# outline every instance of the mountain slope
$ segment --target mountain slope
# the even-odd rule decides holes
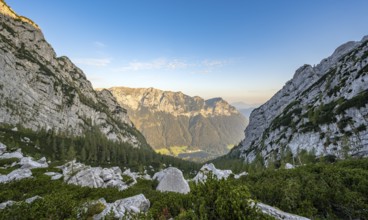
[[[245,131],[245,138],[240,145],[233,150],[232,155],[238,155],[246,160],[251,161],[259,154],[265,159],[271,158],[278,158],[290,150],[294,155],[303,149],[314,152],[318,155],[326,155],[330,154],[342,157],[343,154],[368,155],[368,111],[367,107],[368,101],[368,37],[364,37],[360,42],[349,42],[337,48],[331,56],[323,60],[316,66],[304,65],[297,70],[292,80],[288,81],[285,86],[266,103],[252,112],[249,125]]]
[[[109,89],[121,105],[128,110],[129,116],[137,127],[147,139],[148,143],[156,149],[175,146],[187,146],[201,149],[209,153],[217,155],[223,154],[228,151],[227,146],[239,143],[243,137],[243,131],[247,123],[246,119],[233,107],[220,98],[205,100],[199,97],[191,97],[179,92],[170,92],[151,88],[143,89],[137,89],[122,87],[116,87]]]
[[[83,72],[66,57],[57,57],[53,49],[46,41],[41,31],[36,24],[30,20],[17,15],[2,0],[0,4],[0,39],[0,124],[17,125],[37,131],[44,129],[48,130],[52,129],[59,133],[67,133],[79,136],[96,125],[109,140],[125,142],[137,147],[146,146],[145,140],[133,126],[124,109],[120,107],[113,96],[107,90],[95,92]]]

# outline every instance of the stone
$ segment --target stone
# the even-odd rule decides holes
[[[183,194],[186,194],[190,192],[190,188],[188,182],[184,179],[182,171],[174,167],[169,167],[164,170],[159,172],[154,175],[153,179],[157,179],[159,183],[156,189],[157,190],[163,192],[175,192]]]
[[[201,182],[205,182],[209,173],[212,173],[213,176],[219,180],[223,179],[227,179],[232,173],[232,171],[230,170],[225,170],[215,169],[217,168],[213,165],[215,164],[209,163],[211,164],[206,164],[202,166],[202,167],[195,177],[193,179],[196,183]]]
[[[33,158],[29,157],[23,157],[19,163],[19,165],[23,165],[22,166],[21,168],[23,169],[27,168],[28,169],[40,168],[44,168],[48,167],[48,165],[46,161],[46,158],[44,157],[37,161],[34,161]]]
[[[62,178],[64,176],[61,174],[57,174],[53,176],[52,175],[51,180],[58,180]]]
[[[309,220],[309,218],[307,218],[300,216],[284,212],[278,209],[268,205],[261,203],[257,203],[256,205],[263,213],[271,216],[278,220]]]
[[[125,218],[130,219],[128,214],[131,214],[148,211],[148,210],[150,206],[150,201],[142,194],[140,194],[135,196],[115,201],[114,203],[107,203],[103,198],[97,201],[103,204],[104,204],[106,208],[100,213],[94,216],[93,217],[94,220],[98,220],[102,219],[111,211],[113,211],[114,215],[114,217],[120,219],[124,217],[125,220]]]
[[[21,149],[16,150],[18,151],[13,152],[9,152],[3,153],[4,154],[0,155],[0,159],[4,159],[15,158],[22,159],[24,157],[21,151]]]
[[[285,169],[294,169],[295,167],[295,166],[289,163],[286,163],[285,165]]]
[[[44,173],[45,175],[50,176],[51,176],[51,180],[57,180],[63,177],[63,175],[59,173],[55,172],[48,172]]]
[[[38,199],[42,199],[42,197],[37,195],[36,196],[26,199],[25,202],[29,204],[34,202],[34,201]]]
[[[128,170],[123,173],[119,167],[106,168],[86,166],[86,165],[73,161],[59,167],[63,173],[65,183],[94,188],[101,188],[114,187],[120,190],[124,190],[133,185],[137,183],[135,176]],[[130,176],[133,181],[128,184],[124,182],[122,175],[126,175]],[[52,179],[61,178],[61,176],[53,176]]]
[[[11,206],[15,204],[15,201],[10,200],[2,203],[0,203],[0,210],[5,209],[7,207]]]
[[[5,183],[18,180],[25,179],[23,178],[28,178],[32,177],[32,173],[30,169],[20,169],[22,168],[14,170],[12,172],[6,175],[0,175],[0,183]]]
[[[244,171],[244,172],[237,174],[234,175],[235,180],[236,179],[239,179],[240,177],[248,175],[248,173]]]
[[[1,155],[6,152],[7,148],[5,144],[4,146],[4,144],[0,142],[0,155]]]

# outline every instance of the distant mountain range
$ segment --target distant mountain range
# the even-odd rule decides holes
[[[259,106],[259,105],[245,103],[243,102],[235,102],[230,104],[235,107],[236,107],[238,111],[242,114],[248,119],[249,119],[251,113],[255,108]]]
[[[247,124],[247,120],[236,109],[221,98],[216,98],[205,100],[199,97],[191,97],[180,92],[176,92],[164,91],[152,88],[137,88],[115,87],[108,89],[115,97],[120,105],[127,109],[129,116],[135,125],[143,134],[146,138],[149,144],[156,150],[163,149],[181,149],[180,153],[186,153],[201,150],[213,156],[221,155],[229,151],[229,149],[243,139],[244,136],[243,131]]]

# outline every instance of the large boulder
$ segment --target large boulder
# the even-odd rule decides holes
[[[227,179],[232,173],[232,171],[230,170],[225,170],[215,169],[217,168],[213,165],[215,164],[209,163],[211,164],[206,164],[204,165],[193,179],[196,183],[201,182],[205,182],[209,174],[212,173],[213,176],[219,180],[222,179]]]
[[[150,206],[150,201],[144,197],[143,193],[135,196],[115,201],[114,203],[107,203],[103,198],[98,201],[98,202],[102,203],[105,207],[105,208],[102,212],[98,214],[93,217],[94,220],[98,220],[102,219],[108,214],[112,211],[114,213],[114,217],[118,219],[120,219],[124,217],[124,219],[129,219],[129,214],[133,214],[141,212],[147,212]]]
[[[9,200],[10,201],[5,201],[7,202],[0,203],[0,210],[2,209],[6,209],[4,208],[11,206],[15,204],[15,201]]]
[[[32,173],[30,169],[23,169],[19,168],[21,169],[17,169],[6,175],[0,175],[0,183],[6,183],[11,181],[20,180],[25,178],[29,178],[32,177]]]
[[[42,168],[46,168],[48,167],[48,163],[46,162],[46,158],[44,157],[37,161],[34,161],[33,158],[29,157],[23,157],[19,163],[19,165],[22,165],[21,169],[27,169]]]
[[[162,192],[167,192],[167,191],[171,192],[175,192],[185,194],[190,192],[190,188],[187,181],[184,179],[182,171],[174,167],[170,167],[166,169],[155,174],[153,178],[159,181],[159,183],[156,189]]]
[[[62,169],[64,177],[64,181],[70,184],[89,187],[94,188],[101,188],[114,187],[120,190],[124,190],[133,185],[137,183],[137,182],[133,175],[129,177],[134,181],[126,183],[122,176],[123,173],[119,167],[106,168],[86,166],[86,165],[72,161],[58,168]]]
[[[18,150],[14,152],[10,152],[4,153],[1,155],[0,154],[0,159],[4,159],[15,158],[22,159],[24,157],[21,151],[21,149],[18,149]]]

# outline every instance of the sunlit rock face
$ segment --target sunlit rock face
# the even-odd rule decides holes
[[[278,157],[287,150],[291,150],[294,155],[303,150],[312,151],[317,155],[335,155],[339,157],[346,153],[353,155],[363,156],[368,154],[368,102],[368,37],[364,37],[360,42],[349,42],[337,48],[331,56],[323,60],[316,66],[305,65],[299,68],[292,79],[266,103],[253,111],[251,115],[249,124],[245,131],[245,138],[240,145],[232,153],[238,155],[248,161],[253,161],[257,153],[266,159]]]
[[[1,0],[0,5],[0,117],[0,123],[22,126],[36,131],[42,129],[52,129],[56,132],[69,133],[75,135],[81,135],[93,126],[97,126],[108,139],[118,141],[127,142],[136,147],[140,147],[142,143],[137,138],[135,130],[127,115],[126,110],[121,107],[109,91],[105,90],[97,92],[93,89],[91,84],[86,78],[85,74],[66,57],[57,57],[52,47],[48,44],[39,28],[30,20],[17,15]]]
[[[197,96],[191,97],[180,92],[176,92],[164,91],[152,88],[138,88],[114,87],[109,89],[116,98],[119,104],[126,108],[131,119],[135,125],[143,134],[151,146],[156,149],[175,146],[187,146],[202,150],[216,155],[220,155],[226,153],[229,145],[234,145],[240,142],[244,137],[244,130],[248,122],[236,109],[221,98],[217,98],[205,100]]]

